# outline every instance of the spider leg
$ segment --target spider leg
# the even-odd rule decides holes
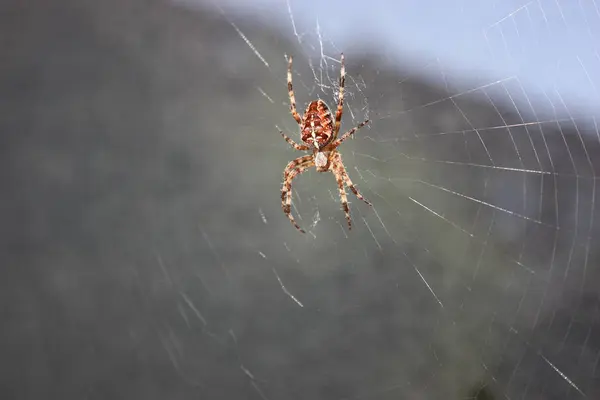
[[[334,148],[338,146],[344,141],[352,135],[358,130],[371,121],[368,119],[359,124],[354,128],[345,133],[339,138],[335,140],[332,144]]]
[[[300,145],[295,142],[290,138],[283,133],[283,131],[280,131],[280,133],[285,140],[293,147],[297,150],[309,150],[310,148],[309,146],[305,145]]]
[[[309,161],[313,160],[313,155],[305,155],[293,160],[287,164],[285,169],[284,170],[284,184],[288,176],[296,167],[301,166]]]
[[[341,126],[341,122],[343,111],[344,90],[345,80],[345,73],[344,56],[342,52],[340,61],[341,65],[339,85],[339,97],[338,104],[336,112],[335,121],[335,126],[334,131],[332,137],[336,138],[339,132]]]
[[[290,100],[290,109],[293,117],[299,125],[301,123],[301,119],[296,109],[296,102],[292,82],[292,56],[289,56],[288,61],[287,80],[288,92]]]
[[[334,175],[337,182],[343,210],[344,210],[346,219],[347,219],[349,230],[351,230],[352,226],[347,197],[344,186],[342,173],[336,162],[332,167],[331,171],[332,171]]]
[[[314,165],[313,157],[311,154],[306,156],[300,157],[288,163],[284,171],[284,179],[283,186],[281,190],[282,209],[290,221],[300,232],[305,233],[296,222],[294,218],[291,214],[292,186],[292,180],[298,175],[303,172],[308,168]]]
[[[336,155],[336,165],[340,172],[343,178],[345,183],[350,189],[356,197],[363,201],[370,206],[372,206],[372,204],[362,196],[362,194],[357,190],[349,176],[342,162],[341,156],[338,152]]]

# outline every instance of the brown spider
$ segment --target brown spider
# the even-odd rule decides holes
[[[287,80],[291,112],[293,117],[300,126],[301,139],[305,144],[300,145],[296,143],[281,131],[280,132],[284,139],[295,149],[304,151],[311,150],[312,154],[302,156],[288,163],[284,171],[284,180],[281,194],[283,210],[293,225],[299,230],[304,233],[291,214],[291,206],[292,194],[291,190],[292,180],[298,175],[314,165],[319,173],[331,171],[335,176],[338,186],[343,209],[350,229],[351,229],[351,219],[344,184],[345,183],[355,195],[369,205],[371,205],[358,191],[349,177],[343,164],[341,156],[336,148],[356,131],[368,123],[368,119],[342,135],[338,140],[337,136],[340,129],[343,110],[343,103],[345,76],[344,55],[341,54],[341,69],[339,85],[339,97],[334,127],[330,110],[322,100],[310,101],[302,118],[297,112],[295,98],[292,85],[292,57],[290,56],[288,62]]]

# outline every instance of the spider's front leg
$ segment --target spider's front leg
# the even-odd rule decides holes
[[[336,179],[338,186],[343,209],[348,223],[349,229],[351,229],[351,219],[349,211],[347,196],[345,191],[344,182],[356,196],[371,207],[371,203],[363,197],[361,193],[357,190],[347,173],[340,154],[337,152],[332,160],[330,169],[333,173]]]
[[[337,182],[343,210],[345,212],[345,216],[348,224],[349,230],[351,230],[352,226],[351,218],[349,210],[348,201],[344,186],[343,175],[337,164],[334,164],[331,170],[333,173]]]
[[[372,206],[372,204],[366,199],[364,197],[358,190],[354,185],[342,164],[340,170],[340,172],[345,183],[348,186],[355,196],[367,204],[367,205]]]
[[[295,142],[290,138],[283,133],[284,132],[280,130],[280,133],[285,140],[293,147],[297,150],[302,150],[302,151],[311,149],[310,148],[310,147],[306,145],[300,145]]]
[[[292,224],[302,233],[306,233],[296,222],[294,218],[291,214],[292,186],[292,182],[295,177],[310,167],[314,165],[313,156],[311,155],[307,155],[292,161],[287,165],[284,171],[284,179],[283,186],[281,190],[282,209]]]

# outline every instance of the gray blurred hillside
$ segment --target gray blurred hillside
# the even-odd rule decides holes
[[[348,53],[347,69],[368,84],[362,93],[350,84],[348,106],[359,112],[366,97],[373,123],[341,148],[349,173],[378,213],[355,200],[351,204],[355,227],[348,237],[332,176],[307,173],[295,183],[301,225],[309,229],[316,209],[321,219],[307,236],[299,235],[280,210],[281,175],[286,162],[299,156],[279,136],[275,124],[294,134],[296,127],[286,108],[285,54],[296,54],[298,108],[309,100],[306,86],[312,75],[298,45],[275,30],[248,20],[235,23],[269,61],[268,69],[219,13],[184,10],[160,1],[7,0],[0,11],[0,126],[3,153],[1,214],[3,247],[0,274],[0,399],[399,399],[582,398],[580,394],[539,356],[551,359],[590,398],[600,397],[598,370],[594,363],[600,347],[598,248],[585,240],[598,235],[598,212],[592,220],[592,182],[600,162],[598,139],[584,137],[585,148],[572,122],[480,132],[497,166],[515,162],[511,134],[521,152],[522,168],[536,169],[528,137],[539,151],[546,139],[549,151],[539,155],[542,168],[557,172],[544,177],[418,160],[457,160],[482,165],[487,158],[475,136],[440,135],[418,141],[410,136],[523,123],[509,105],[494,101],[502,116],[485,100],[464,96],[418,108],[451,95],[417,78],[397,84],[409,72],[384,69],[377,54]],[[539,208],[540,225],[462,198],[443,196],[418,180],[452,189],[526,215]],[[409,199],[417,199],[474,234],[472,239]],[[442,309],[415,271],[415,265],[443,302]],[[343,131],[365,116],[346,112]],[[524,184],[530,197],[520,204]],[[523,110],[523,118],[534,122],[536,117]],[[285,294],[287,289],[304,307]],[[548,271],[551,256],[556,269]],[[257,88],[272,96],[271,103]]]

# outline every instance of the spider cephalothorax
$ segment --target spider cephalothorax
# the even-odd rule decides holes
[[[297,150],[309,150],[313,153],[289,162],[284,171],[284,181],[282,191],[282,209],[296,228],[304,233],[291,214],[291,189],[292,179],[310,167],[315,166],[318,172],[332,172],[336,178],[343,208],[348,222],[349,229],[351,229],[351,220],[344,184],[348,186],[353,193],[367,204],[371,205],[357,190],[348,176],[337,147],[357,130],[367,124],[369,120],[362,122],[357,126],[337,138],[340,129],[343,110],[343,100],[345,77],[344,55],[341,54],[341,67],[339,87],[339,96],[335,119],[335,124],[330,111],[326,104],[321,100],[310,101],[302,118],[297,112],[292,83],[292,57],[289,57],[287,79],[291,113],[295,120],[300,126],[301,139],[305,144],[300,145],[296,143],[282,132],[280,132],[284,139]]]

